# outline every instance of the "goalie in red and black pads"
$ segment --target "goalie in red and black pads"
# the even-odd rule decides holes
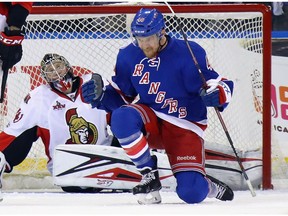
[[[217,107],[222,112],[230,101],[233,89],[233,82],[222,77],[209,65],[205,50],[197,43],[190,41],[189,44],[195,55],[204,76],[207,81],[208,89],[203,87],[203,82],[193,61],[185,41],[172,38],[165,33],[165,25],[163,16],[158,10],[142,8],[133,19],[131,26],[134,42],[120,50],[118,54],[115,69],[115,73],[110,84],[103,88],[101,80],[97,79],[89,81],[82,86],[82,95],[85,101],[89,103],[94,107],[101,108],[112,112],[111,121],[111,128],[121,145],[142,175],[142,182],[133,189],[133,193],[138,196],[138,202],[142,204],[161,203],[161,198],[159,192],[161,188],[157,166],[157,158],[151,155],[150,148],[165,149],[169,159],[170,165],[177,182],[176,192],[181,199],[187,203],[200,203],[207,197],[211,198],[215,197],[221,200],[232,200],[234,195],[232,190],[226,185],[213,178],[207,178],[205,170],[205,156],[203,134],[207,126],[207,107]],[[139,96],[138,102],[130,103]],[[147,198],[150,193],[151,199]]]

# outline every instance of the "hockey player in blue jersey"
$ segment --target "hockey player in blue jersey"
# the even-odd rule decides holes
[[[111,130],[118,139],[121,145],[142,175],[141,183],[133,188],[133,194],[138,196],[138,203],[143,204],[161,203],[160,193],[161,185],[157,168],[157,159],[149,149],[165,149],[169,159],[170,165],[177,182],[176,192],[181,199],[187,203],[199,203],[207,197],[212,198],[216,197],[221,200],[232,200],[234,195],[232,190],[225,184],[211,177],[206,177],[205,164],[203,133],[207,126],[207,107],[217,107],[221,112],[227,106],[231,98],[233,87],[233,82],[222,77],[209,65],[205,51],[199,44],[190,41],[189,45],[192,49],[207,83],[207,87],[203,88],[203,82],[193,61],[185,41],[172,38],[165,33],[165,26],[163,15],[158,10],[142,8],[135,16],[131,24],[131,30],[135,42],[119,50],[115,68],[115,73],[110,84],[103,88],[103,82],[100,75],[95,75],[93,79],[84,84],[82,88],[82,98],[93,107],[101,108],[112,112],[111,121]],[[134,100],[139,96],[137,102]]]

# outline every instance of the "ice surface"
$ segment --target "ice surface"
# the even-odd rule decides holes
[[[186,204],[178,198],[175,192],[161,192],[162,200],[162,204],[150,205],[139,205],[136,200],[136,197],[129,193],[110,193],[86,194],[72,194],[66,193],[56,190],[38,192],[3,192],[4,199],[0,204],[0,215],[90,215],[169,215],[250,215],[265,215],[269,214],[278,215],[276,214],[288,215],[288,189],[282,189],[280,190],[256,190],[257,197],[252,197],[249,191],[236,191],[234,200],[223,202],[216,199],[210,199],[208,198],[199,204]]]

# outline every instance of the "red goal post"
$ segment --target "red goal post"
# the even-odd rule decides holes
[[[260,4],[189,4],[185,5],[170,5],[183,24],[184,31],[188,38],[199,43],[206,49],[211,65],[221,74],[235,82],[235,93],[230,105],[222,115],[226,123],[235,147],[242,150],[257,148],[262,148],[263,170],[263,178],[262,189],[272,189],[271,148],[271,102],[270,98],[271,76],[271,11],[267,6]],[[32,12],[28,17],[25,29],[27,34],[23,44],[24,53],[23,58],[10,72],[6,92],[6,97],[1,107],[2,120],[1,125],[2,129],[15,114],[22,98],[32,89],[44,82],[39,75],[39,62],[46,52],[57,52],[65,56],[70,62],[81,74],[93,71],[98,72],[108,79],[113,73],[113,67],[118,49],[131,41],[129,37],[129,22],[137,11],[142,7],[158,8],[165,16],[167,31],[173,37],[182,37],[177,28],[177,23],[167,6],[163,4],[141,5],[110,4],[98,6],[34,6]],[[209,113],[209,127],[205,135],[206,140],[230,147],[220,123],[213,111]],[[41,143],[34,143],[30,156],[34,158],[43,157],[43,150],[39,150]],[[28,166],[31,170],[30,162],[26,162],[25,167]]]

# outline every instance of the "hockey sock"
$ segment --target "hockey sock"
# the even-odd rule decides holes
[[[153,166],[156,166],[153,161],[151,157],[149,147],[146,139],[141,131],[144,125],[141,117],[139,113],[134,108],[128,107],[121,107],[113,112],[111,119],[111,129],[113,133],[117,138],[122,147],[130,158],[134,163],[139,171],[144,170],[142,169],[148,168],[152,169]]]
[[[139,171],[140,171],[147,168],[153,169],[151,168],[154,167],[154,162],[151,157],[149,148],[146,139],[143,135],[142,133],[139,134],[141,135],[134,140],[130,138],[137,136],[136,135],[136,134],[125,139],[119,139],[119,141],[122,147],[130,158],[134,163]],[[126,140],[125,141],[125,142],[122,141]]]

